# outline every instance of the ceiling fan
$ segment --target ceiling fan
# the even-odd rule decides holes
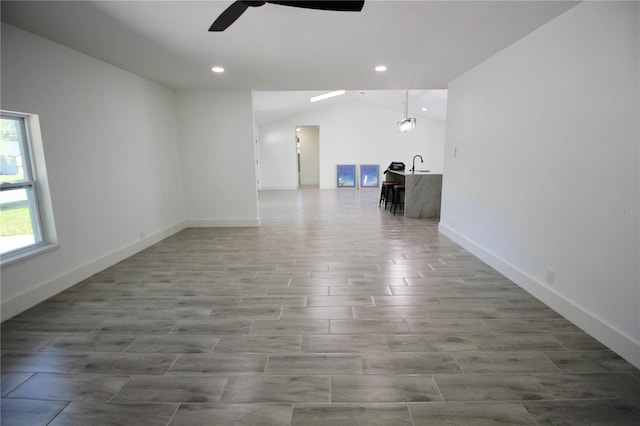
[[[364,0],[359,1],[235,1],[213,22],[208,31],[218,32],[223,31],[239,18],[249,7],[260,7],[267,3],[286,6],[301,8],[334,11],[341,11],[358,12],[362,10],[364,4]]]

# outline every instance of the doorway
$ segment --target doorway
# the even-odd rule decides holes
[[[319,176],[319,126],[296,126],[296,145],[298,164],[298,186],[319,186],[320,181]]]

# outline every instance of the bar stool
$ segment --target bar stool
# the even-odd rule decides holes
[[[392,205],[390,210],[395,216],[399,204],[403,210],[404,208],[404,199],[405,185],[399,185],[395,184],[393,188],[393,198]]]
[[[398,185],[398,182],[390,182],[389,188],[388,189],[387,196],[385,199],[385,210],[386,210],[388,203],[390,206],[389,208],[391,212],[391,210],[393,206],[393,202],[395,195],[395,186]]]
[[[382,205],[383,200],[385,204],[385,211],[389,199],[392,193],[393,186],[396,185],[392,182],[388,181],[383,181],[381,187],[381,193],[379,202],[379,206]]]

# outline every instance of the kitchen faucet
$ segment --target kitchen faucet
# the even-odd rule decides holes
[[[424,163],[423,159],[421,155],[415,155],[413,158],[412,167],[410,171],[413,173],[415,173],[415,161],[417,157],[419,157],[422,164],[423,163]]]

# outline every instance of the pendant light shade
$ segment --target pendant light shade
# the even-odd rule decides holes
[[[405,92],[405,110],[404,119],[398,122],[397,123],[397,132],[406,132],[411,130],[415,128],[416,124],[416,118],[408,118],[408,89]]]

